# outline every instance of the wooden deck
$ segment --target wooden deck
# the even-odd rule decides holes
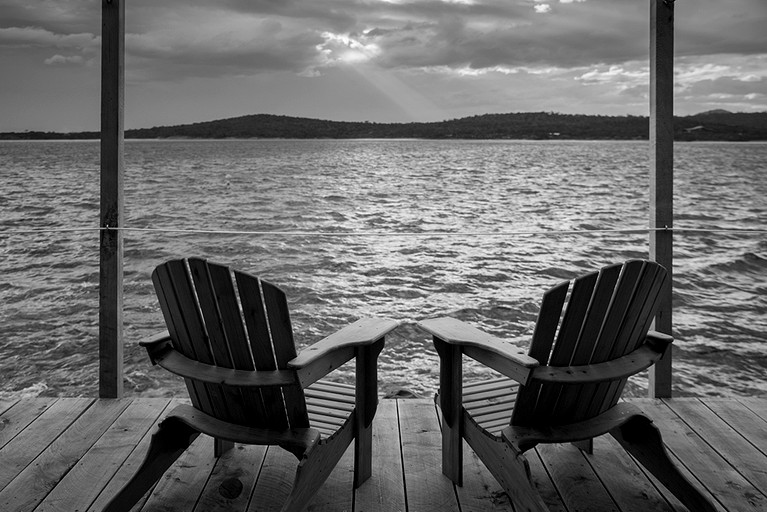
[[[0,403],[0,509],[4,512],[27,511],[97,511],[134,470],[145,452],[150,431],[174,400],[161,399],[36,398]],[[439,418],[430,399],[382,400],[375,424],[373,477],[355,492],[352,488],[352,448],[308,507],[312,511],[456,511],[513,511],[505,495],[467,447],[464,487],[454,487],[440,472]],[[709,399],[635,400],[658,424],[672,453],[714,497],[723,511],[767,510],[767,399]],[[295,472],[295,459],[281,450],[241,445],[218,461],[213,458],[211,439],[202,435],[135,510],[154,511],[278,511]],[[585,455],[570,445],[546,445],[528,453],[537,485],[552,511],[601,510],[640,511],[685,510],[655,485],[609,437],[596,439],[594,455]]]

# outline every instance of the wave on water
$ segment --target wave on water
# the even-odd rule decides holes
[[[649,151],[643,142],[429,141],[288,141],[177,141],[126,142],[126,226],[254,233],[245,234],[126,231],[124,256],[125,386],[129,396],[184,396],[183,382],[150,364],[138,341],[165,328],[149,276],[154,266],[169,258],[200,256],[258,274],[287,291],[297,343],[304,347],[361,316],[388,316],[404,322],[390,337],[380,358],[379,377],[382,393],[432,396],[438,383],[438,362],[429,337],[414,325],[419,319],[451,315],[526,348],[543,292],[558,282],[610,263],[648,256],[647,234],[619,232],[647,226]],[[1,142],[4,194],[0,198],[0,349],[1,401],[23,396],[96,396],[98,377],[98,231],[62,231],[67,228],[98,225],[98,142],[32,144]],[[764,237],[767,189],[767,144],[696,144],[676,146],[675,211],[677,227],[718,229],[710,232],[681,230],[674,233],[674,391],[681,395],[751,395],[767,393],[767,243]],[[467,376],[486,376],[487,368],[467,363]],[[647,381],[640,378],[627,392],[640,396]],[[344,367],[334,378],[351,380],[354,370]],[[748,235],[725,229],[733,226],[763,231]],[[291,236],[264,235],[268,231],[301,233]],[[714,162],[728,173],[710,172]],[[43,233],[30,230],[41,228],[62,230]]]

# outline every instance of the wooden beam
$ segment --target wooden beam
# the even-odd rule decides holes
[[[120,398],[123,393],[123,236],[121,231],[113,229],[121,227],[124,207],[123,190],[124,160],[124,59],[125,11],[124,0],[102,0],[101,127],[101,168],[100,259],[99,318],[99,396],[103,398]]]
[[[650,27],[650,156],[650,206],[649,225],[651,229],[649,238],[650,258],[664,266],[669,273],[669,278],[662,292],[662,304],[655,320],[654,330],[671,335],[672,321],[673,241],[672,236],[673,218],[673,54],[674,0],[651,0]],[[650,369],[649,393],[650,397],[671,397],[672,351],[670,346],[667,354]],[[658,228],[670,228],[663,231],[653,231]]]

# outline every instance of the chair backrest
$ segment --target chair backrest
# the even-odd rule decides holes
[[[567,299],[570,282],[563,282],[547,291],[544,295],[529,353],[542,365],[555,366],[574,366],[605,362],[622,356],[634,350],[643,343],[660,304],[661,291],[667,276],[666,270],[657,263],[644,260],[631,260],[624,263],[606,267],[575,279]],[[607,410],[617,403],[628,378],[588,384],[535,383],[520,387],[512,419],[513,425],[555,425],[571,423],[591,418]]]
[[[174,348],[187,357],[203,363],[236,370],[267,371],[286,368],[286,363],[296,356],[291,324],[285,294],[277,287],[254,276],[200,259],[182,259],[169,261],[157,267],[151,276]],[[194,407],[221,420],[242,425],[280,430],[308,427],[309,423],[303,391],[298,384],[258,389],[250,389],[206,383],[187,377],[186,384]]]

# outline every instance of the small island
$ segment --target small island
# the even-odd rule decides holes
[[[565,114],[549,112],[528,113],[486,114],[435,122],[388,123],[335,121],[265,114],[258,114],[189,124],[125,130],[125,139],[201,138],[208,139],[239,138],[330,139],[374,139],[397,138],[439,139],[606,140],[647,140],[649,136],[649,118],[644,116],[616,116]],[[767,112],[747,113],[734,113],[722,110],[716,110],[693,115],[674,118],[674,139],[679,141],[767,141]],[[0,133],[0,140],[99,139],[99,132],[58,133],[54,132],[25,131]]]

